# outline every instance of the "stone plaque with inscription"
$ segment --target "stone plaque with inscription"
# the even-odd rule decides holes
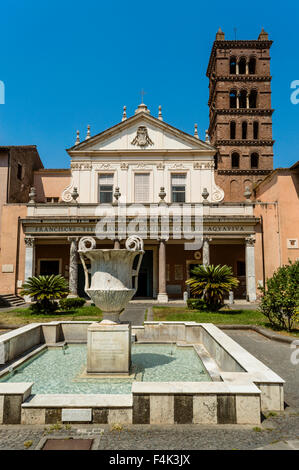
[[[116,373],[121,374],[129,374],[131,361],[131,328],[129,324],[120,324],[102,321],[101,323],[94,323],[88,327],[87,338],[88,351],[87,356],[87,373],[112,374]]]
[[[62,422],[91,422],[92,420],[92,410],[90,409],[62,409],[62,419],[61,417]]]

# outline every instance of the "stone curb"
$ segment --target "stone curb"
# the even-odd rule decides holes
[[[220,329],[225,330],[252,330],[272,340],[273,340],[285,343],[292,343],[295,339],[299,339],[299,337],[293,336],[284,336],[270,331],[265,329],[266,328],[259,327],[255,325],[249,325],[227,324],[216,324]],[[27,325],[0,325],[0,330],[11,330],[15,329],[20,328]],[[147,321],[153,321],[153,312],[151,306],[148,309],[148,316]]]
[[[285,336],[272,332],[269,331],[264,328],[256,326],[257,325],[237,325],[220,324],[216,325],[221,329],[226,330],[252,330],[268,338],[269,339],[274,340],[280,342],[291,344],[295,339],[299,339],[299,337],[293,336]]]
[[[0,324],[0,330],[7,330],[5,329],[10,330],[15,329],[25,326],[25,324],[17,325],[4,325]]]

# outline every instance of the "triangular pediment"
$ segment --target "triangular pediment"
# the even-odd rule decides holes
[[[156,118],[145,112],[141,112],[133,116],[106,130],[68,149],[69,154],[74,154],[78,151],[94,152],[101,151],[126,151],[159,150],[163,151],[172,150],[199,151],[212,152],[216,149],[208,143],[186,133]]]

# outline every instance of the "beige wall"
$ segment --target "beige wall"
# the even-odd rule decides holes
[[[71,178],[71,174],[70,170],[41,170],[34,173],[34,186],[37,192],[36,202],[45,202],[45,198],[59,197],[59,200],[61,200],[61,195],[65,188],[70,184]]]
[[[5,153],[0,153],[0,234],[1,232],[1,215],[2,207],[7,201],[7,195],[8,173],[8,152],[3,152]]]
[[[18,236],[18,217],[22,218],[26,217],[27,211],[27,206],[24,204],[9,204],[2,207],[2,220],[0,262],[0,294],[8,294],[15,293],[16,282],[18,279],[24,281],[25,259],[25,251],[24,234],[20,223],[19,239]],[[13,272],[1,272],[7,269],[7,265],[13,266]],[[6,264],[6,269],[4,267]]]
[[[258,217],[262,216],[264,228],[264,243],[265,277],[269,278],[278,267],[288,263],[288,260],[295,261],[299,256],[299,248],[287,248],[287,239],[297,239],[299,244],[299,173],[289,169],[278,169],[261,184],[256,190],[256,197],[257,203],[255,209],[255,215]],[[262,266],[260,258],[262,251],[261,233],[257,234],[256,248],[257,280],[262,279]]]

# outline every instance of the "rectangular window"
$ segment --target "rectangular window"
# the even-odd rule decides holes
[[[100,174],[99,177],[99,202],[102,203],[112,203],[113,199],[113,185],[114,175],[112,174]]]
[[[17,177],[20,181],[22,179],[23,175],[23,169],[22,165],[18,163],[17,168]]]
[[[171,184],[172,202],[177,203],[184,203],[186,198],[186,174],[172,174],[171,179]]]
[[[136,172],[134,181],[135,187],[135,202],[138,203],[144,203],[149,202],[150,196],[150,174],[148,173],[137,173]]]
[[[49,203],[58,203],[59,201],[59,197],[46,197],[46,202]]]

